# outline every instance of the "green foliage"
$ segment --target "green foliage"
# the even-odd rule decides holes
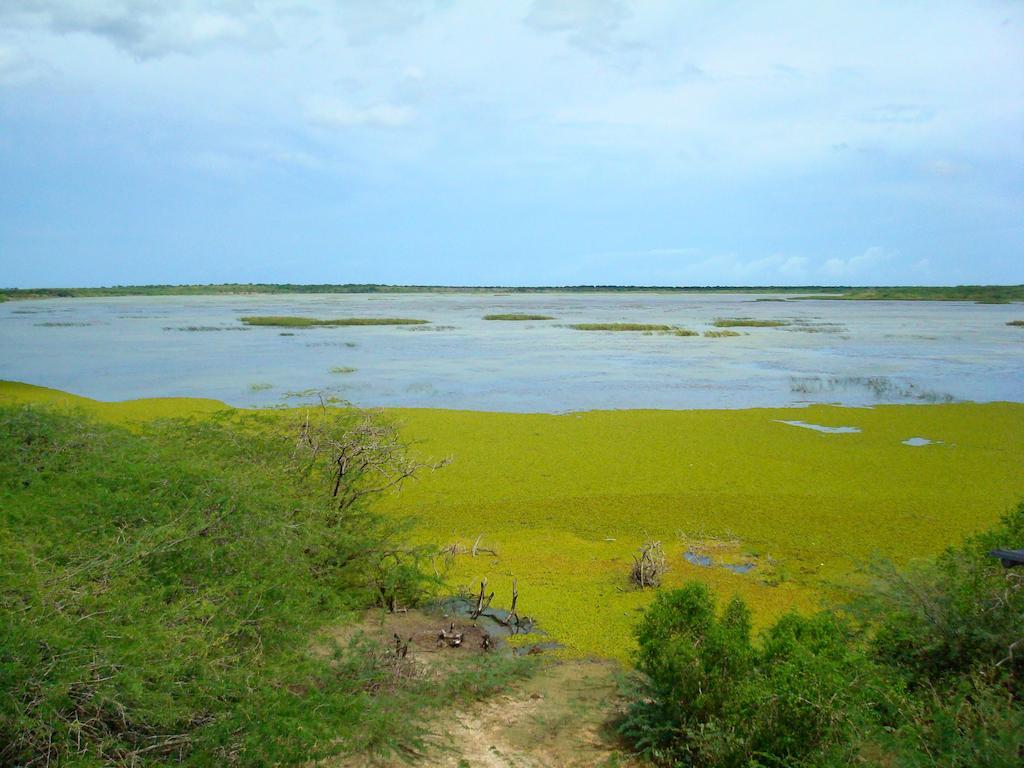
[[[811,617],[789,614],[766,630],[758,647],[751,646],[748,609],[735,598],[719,616],[708,588],[696,583],[659,596],[636,629],[638,680],[620,730],[639,752],[660,764],[716,767],[849,765],[856,762],[916,768],[926,766],[1018,766],[1024,751],[1024,664],[1019,652],[1024,616],[1024,577],[1000,566],[988,550],[1024,547],[1024,502],[992,529],[941,555],[934,564],[902,572],[890,566],[876,570],[877,582],[850,605],[851,615],[860,619],[856,631],[845,615],[829,611]]]
[[[294,414],[220,415],[199,420],[151,422],[129,430],[93,421],[74,413],[5,405],[0,414],[0,765],[45,762],[90,765],[165,763],[261,765],[304,761],[338,751],[414,749],[423,738],[425,715],[454,691],[466,696],[481,695],[518,670],[498,665],[482,683],[478,674],[458,671],[443,685],[413,676],[396,686],[396,659],[364,647],[341,649],[333,656],[312,653],[312,633],[365,606],[398,600],[410,606],[435,582],[422,568],[432,550],[405,547],[403,525],[377,518],[361,500],[338,510],[320,473],[304,473]],[[372,468],[348,473],[344,482],[365,490],[379,481]],[[345,434],[368,417],[340,410],[332,414]]]
[[[717,338],[736,337],[742,335],[741,333],[734,331],[728,330],[710,331],[704,331],[703,335],[708,338]]]
[[[620,725],[620,732],[643,754],[660,764],[698,766],[813,765],[850,756],[850,736],[862,720],[859,715],[871,698],[872,678],[867,661],[856,657],[847,646],[848,631],[842,623],[827,615],[805,618],[792,614],[783,618],[768,633],[761,649],[751,645],[750,611],[742,600],[734,597],[718,616],[708,587],[696,582],[658,596],[637,629],[637,668],[641,675],[631,708]]]
[[[238,319],[249,326],[294,327],[302,328],[308,327],[399,325],[418,325],[430,323],[426,320],[402,318],[351,318],[323,319],[295,316],[246,316]]]
[[[875,581],[872,589],[856,599],[853,605],[863,620],[875,626],[871,648],[882,662],[903,672],[912,687],[925,687],[945,678],[961,678],[975,674],[999,674],[1018,699],[1024,699],[1024,573],[1019,569],[1005,569],[988,553],[994,549],[1024,549],[1024,501],[1004,516],[997,527],[967,540],[964,545],[947,550],[935,561],[903,572],[884,562],[873,566]]]
[[[1024,327],[1024,320],[1013,320],[1006,323],[1007,326],[1016,327]]]

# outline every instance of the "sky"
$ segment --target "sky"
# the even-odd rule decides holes
[[[486,285],[831,285],[1024,283],[1024,2],[947,0],[757,2],[627,0],[182,0],[0,0],[0,287],[90,286],[124,284],[254,282]]]

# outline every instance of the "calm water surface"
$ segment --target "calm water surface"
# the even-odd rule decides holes
[[[82,298],[0,303],[0,376],[108,400],[158,396],[212,397],[239,406],[287,404],[315,400],[317,390],[365,406],[407,406],[533,412],[618,408],[736,408],[830,402],[852,405],[959,400],[1024,402],[1024,328],[1007,327],[1006,321],[1024,318],[1022,306],[940,302],[757,301],[752,295],[549,294],[545,295],[348,295]],[[576,331],[564,325],[582,322],[632,322],[670,324],[704,332],[715,318],[743,317],[789,320],[788,328],[743,328],[741,337],[715,338]],[[408,317],[429,320],[431,325],[294,329],[262,327],[241,330],[240,316],[262,314],[331,317]],[[504,312],[548,314],[557,319],[543,322],[484,322],[484,314]],[[353,373],[330,373],[335,366],[356,368]],[[181,330],[195,326],[222,330]]]

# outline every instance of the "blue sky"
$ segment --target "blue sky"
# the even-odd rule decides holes
[[[932,284],[1024,282],[1024,8],[1020,2],[626,2],[622,0],[340,0],[333,2],[238,0],[6,0],[0,4],[0,287],[201,282],[365,282],[453,284]]]

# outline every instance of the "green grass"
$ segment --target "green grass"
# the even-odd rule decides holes
[[[704,337],[711,338],[721,338],[742,336],[739,332],[728,330],[710,331],[710,330],[703,333]]]
[[[712,324],[718,328],[751,327],[783,327],[789,325],[789,322],[780,320],[761,320],[749,318],[718,318]]]
[[[587,331],[637,332],[668,332],[676,330],[673,326],[661,324],[619,323],[579,323],[568,326],[576,330]]]
[[[403,524],[355,505],[339,515],[324,478],[293,458],[301,413],[219,410],[191,420],[139,419],[139,403],[110,406],[34,388],[4,384],[0,416],[0,734],[0,765],[113,765],[303,765],[339,752],[408,753],[423,750],[437,709],[501,689],[527,669],[516,661],[484,657],[455,664],[447,675],[424,675],[363,641],[323,648],[320,633],[382,599],[380,590],[407,582],[413,551],[403,545]],[[31,392],[39,403],[80,403],[78,410],[18,406],[11,400]],[[344,425],[352,412],[333,409],[327,417]],[[161,413],[156,401],[148,401],[150,417]],[[130,421],[130,428],[110,423],[108,419]]]
[[[1013,320],[1006,323],[1007,326],[1018,327],[1024,327],[1024,320]]]
[[[269,383],[264,383],[253,383],[249,385],[249,390],[255,392],[264,391],[272,389],[274,385]]]
[[[356,372],[358,370],[354,367],[344,366],[338,366],[330,368],[329,372],[333,374],[348,374]]]
[[[554,317],[540,314],[517,314],[511,313],[509,314],[488,314],[483,317],[484,320],[495,321],[538,321],[551,320],[555,319]]]
[[[430,323],[426,320],[403,318],[348,318],[326,319],[292,316],[244,316],[239,320],[250,326],[292,327],[298,328],[311,327],[362,326],[395,325],[420,325]]]

